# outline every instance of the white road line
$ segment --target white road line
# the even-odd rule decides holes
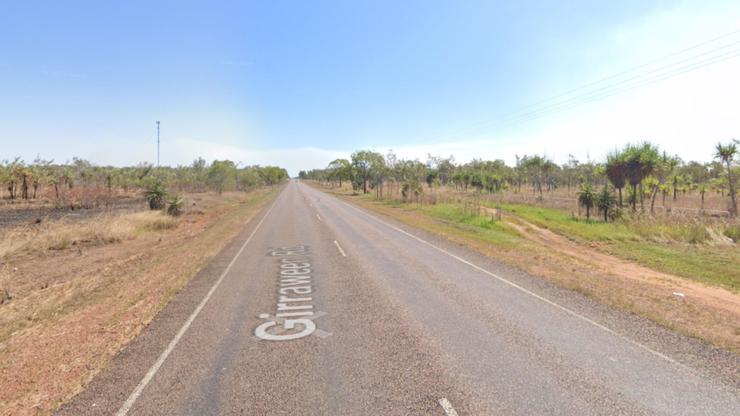
[[[448,416],[458,416],[458,414],[452,406],[448,399],[444,398],[440,398],[438,402]]]
[[[168,346],[162,353],[117,412],[115,416],[124,416],[127,414],[148,384],[156,374],[203,308],[229,272],[237,259],[242,253],[264,221],[273,209],[278,200],[276,199],[243,244],[217,280],[171,341]]]
[[[624,340],[658,357],[687,370],[692,371],[689,367],[647,346],[609,328],[593,320],[570,309],[533,292],[513,282],[491,272],[452,253],[425,240],[390,224],[340,199],[335,197],[335,200],[392,229],[409,237],[433,248],[453,258],[520,291],[544,302],[568,314],[603,330],[608,333]]]
[[[344,251],[337,241],[338,240],[334,240],[334,243],[338,249],[342,256],[346,257],[346,253]]]

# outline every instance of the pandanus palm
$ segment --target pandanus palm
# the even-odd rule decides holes
[[[732,172],[732,163],[734,158],[738,152],[737,145],[738,141],[734,140],[733,142],[726,145],[719,143],[716,145],[715,152],[715,158],[721,160],[726,166],[728,185],[731,202],[731,215],[736,216],[738,212],[737,208],[736,193],[733,175]]]
[[[597,197],[597,196],[593,191],[590,184],[586,183],[581,190],[578,195],[578,201],[580,205],[586,208],[586,214],[587,220],[590,219],[590,210],[594,207]]]

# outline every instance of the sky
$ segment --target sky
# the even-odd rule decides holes
[[[714,143],[740,137],[740,3],[736,1],[595,1],[591,0],[493,1],[380,0],[362,1],[69,1],[0,0],[0,161],[18,156],[30,161],[37,157],[63,162],[77,156],[101,165],[129,165],[156,162],[155,120],[161,120],[161,164],[190,164],[196,157],[285,166],[294,176],[301,169],[319,168],[358,149],[392,150],[401,157],[426,161],[427,155],[454,156],[458,163],[476,158],[514,160],[517,154],[541,154],[563,164],[571,155],[580,161],[604,159],[607,152],[630,142],[649,140],[686,160],[709,161]]]

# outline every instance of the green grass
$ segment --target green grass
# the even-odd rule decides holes
[[[412,211],[442,221],[469,236],[473,236],[478,240],[493,244],[499,247],[512,249],[521,246],[522,240],[518,233],[512,228],[500,221],[493,220],[489,217],[478,216],[464,211],[460,204],[446,203],[419,206],[418,204],[409,204],[394,200],[378,200],[370,194],[360,197],[375,204],[381,204],[408,211]]]
[[[564,211],[532,206],[504,204],[498,207],[527,221],[577,241],[596,242],[605,242],[605,248],[609,253],[656,270],[685,277],[708,284],[724,287],[735,292],[740,292],[740,249],[735,245],[723,245],[713,246],[702,244],[711,238],[704,224],[693,221],[660,222],[655,220],[621,221],[614,223],[607,223],[574,218]],[[734,229],[730,227],[725,230],[725,234]]]
[[[640,236],[630,230],[623,223],[605,223],[600,221],[575,218],[564,211],[533,206],[508,204],[502,204],[495,207],[514,214],[529,222],[575,240],[596,241],[632,241],[639,240]]]
[[[610,253],[653,269],[689,278],[710,285],[719,286],[740,294],[740,251],[737,247],[696,245],[676,243],[657,243],[641,241],[632,241],[607,245],[607,249]]]
[[[547,229],[580,243],[598,242],[601,249],[611,254],[655,270],[684,277],[710,285],[723,287],[736,293],[740,293],[740,247],[736,245],[713,245],[703,244],[711,240],[706,224],[700,221],[684,220],[669,221],[649,218],[637,219],[627,219],[606,223],[602,221],[576,218],[566,211],[520,204],[489,204],[489,208],[496,208],[543,228]],[[444,203],[433,205],[404,204],[397,201],[379,201],[370,194],[361,198],[406,210],[413,210],[444,222],[478,239],[503,247],[514,248],[522,244],[522,239],[515,230],[503,222],[465,212],[461,203]],[[719,232],[737,241],[740,233],[737,225],[727,225]]]
[[[489,217],[478,216],[464,211],[460,205],[456,204],[438,204],[430,206],[425,206],[420,210],[435,218],[458,224],[466,225],[486,231],[485,234],[487,238],[498,244],[512,245],[519,239],[518,233],[513,229],[501,221],[495,220]]]

